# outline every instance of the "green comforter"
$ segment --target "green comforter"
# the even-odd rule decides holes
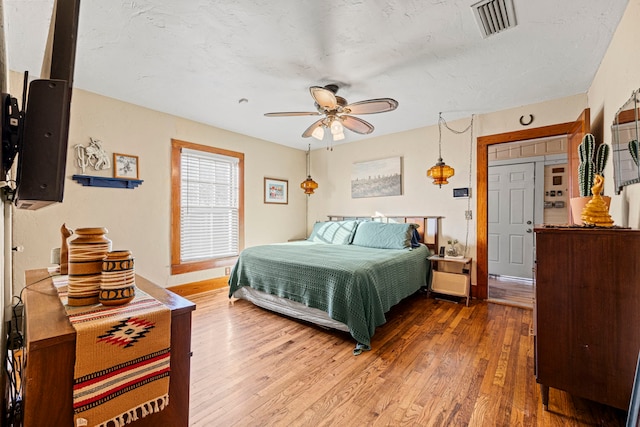
[[[385,314],[391,307],[423,286],[430,284],[431,267],[427,258],[430,252],[425,245],[414,249],[378,249],[349,245],[318,244],[307,241],[251,247],[243,250],[229,278],[230,298],[239,287],[246,286],[295,301],[327,312],[331,318],[347,325],[353,338],[359,343],[369,346],[376,327],[386,322]]]

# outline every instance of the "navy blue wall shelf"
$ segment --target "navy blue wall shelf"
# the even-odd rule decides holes
[[[80,184],[84,186],[104,187],[113,188],[126,188],[131,189],[135,188],[143,182],[143,180],[132,179],[114,178],[94,176],[80,175],[73,175],[72,179],[76,181]]]

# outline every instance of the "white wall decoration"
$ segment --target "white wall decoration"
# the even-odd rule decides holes
[[[78,166],[82,169],[82,173],[84,174],[87,167],[90,166],[95,170],[102,170],[111,168],[111,163],[109,157],[103,148],[101,141],[90,138],[90,142],[86,147],[79,144],[75,145]]]

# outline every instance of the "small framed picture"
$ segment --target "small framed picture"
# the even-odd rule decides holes
[[[270,178],[264,177],[264,203],[281,204],[288,204],[288,181],[279,179]]]
[[[135,179],[139,179],[139,165],[138,156],[128,155],[129,154],[113,153],[114,175],[115,178]]]

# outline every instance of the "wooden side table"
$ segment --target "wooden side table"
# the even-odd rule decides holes
[[[430,291],[437,293],[466,298],[466,306],[469,306],[471,279],[471,269],[472,257],[466,257],[460,258],[442,257],[438,255],[433,255],[428,258],[433,264],[433,278]],[[438,263],[450,263],[461,267],[460,272],[439,271],[438,267]]]

